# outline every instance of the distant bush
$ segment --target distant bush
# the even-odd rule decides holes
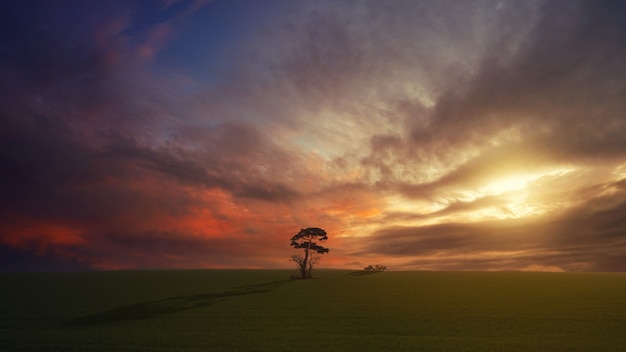
[[[386,266],[377,264],[375,265],[369,265],[363,269],[365,270],[363,271],[374,272],[381,272],[386,270],[387,268]]]

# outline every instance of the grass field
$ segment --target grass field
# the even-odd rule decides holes
[[[319,270],[315,280],[288,280],[293,271],[281,270],[192,270],[188,271],[130,271],[74,273],[0,273],[0,351],[626,351],[626,274],[487,272],[389,272],[369,274],[340,270]]]

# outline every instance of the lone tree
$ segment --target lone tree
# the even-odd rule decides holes
[[[291,246],[295,248],[300,248],[304,249],[304,258],[300,255],[292,255],[290,259],[296,263],[301,274],[301,279],[307,279],[312,277],[312,271],[313,265],[318,263],[321,256],[316,254],[321,254],[328,253],[329,249],[319,245],[314,241],[324,241],[328,239],[326,231],[320,228],[308,228],[302,229],[295,235],[291,239]]]

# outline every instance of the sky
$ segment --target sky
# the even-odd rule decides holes
[[[191,0],[115,1],[3,1],[0,20],[0,271],[44,271],[223,268],[290,268],[289,256],[299,253],[288,242],[301,228],[318,227],[327,230],[329,253],[324,255],[318,267],[360,269],[372,263],[398,270],[626,271],[626,1],[587,1],[257,1]]]

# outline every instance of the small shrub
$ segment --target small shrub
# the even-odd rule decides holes
[[[369,265],[363,269],[365,270],[363,271],[374,272],[381,272],[386,270],[387,268],[386,266],[377,264],[375,265]]]

